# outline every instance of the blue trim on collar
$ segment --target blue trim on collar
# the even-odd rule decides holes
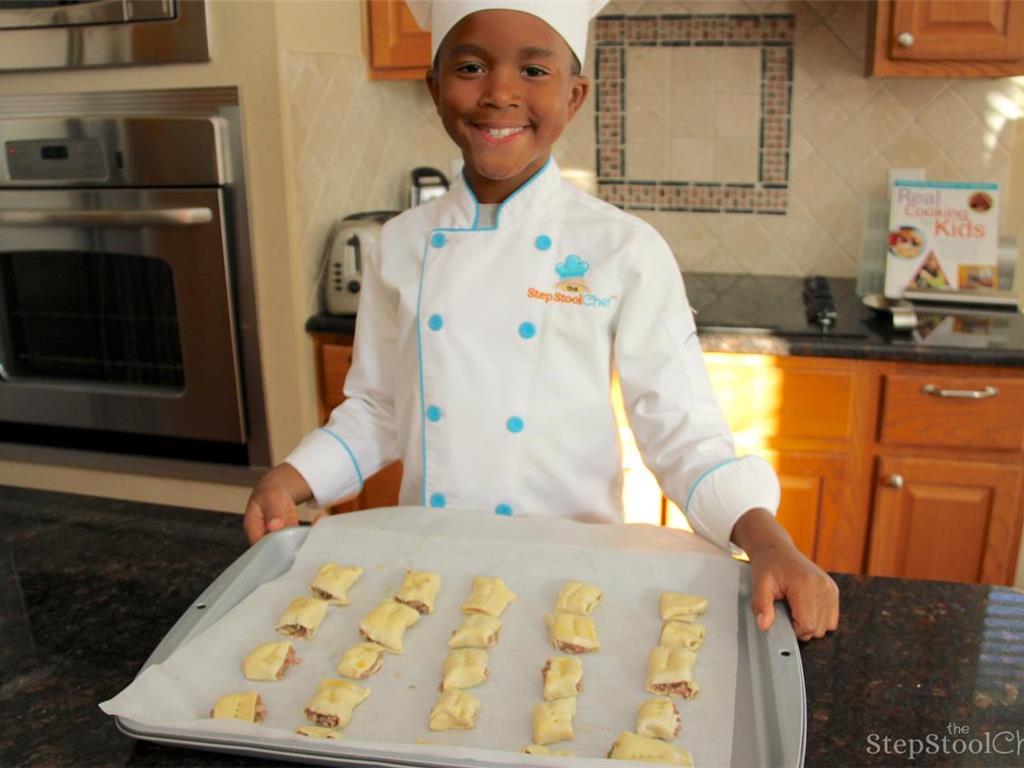
[[[693,484],[687,496],[686,502],[683,509],[684,514],[688,514],[691,500],[700,482],[716,470],[722,467],[740,460],[740,457],[735,457],[720,462],[705,470],[697,479]]]
[[[359,483],[359,489],[357,493],[361,492],[364,486],[364,479],[354,453],[345,441],[341,437],[331,430],[321,426],[319,429],[325,432],[336,440],[344,449],[348,454],[352,462],[356,472]]]
[[[494,226],[478,228],[479,216],[479,203],[465,173],[465,166],[462,171],[463,182],[474,207],[473,221],[469,231],[490,231],[495,230],[499,227],[501,214],[508,203],[541,176],[553,162],[550,154],[544,165],[533,175],[518,188],[511,193],[499,206],[495,213]],[[451,227],[448,231],[466,231]],[[435,228],[435,231],[442,228]]]

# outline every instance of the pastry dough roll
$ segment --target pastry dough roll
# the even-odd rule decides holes
[[[546,616],[545,620],[549,627],[551,642],[557,650],[567,653],[585,653],[597,651],[600,647],[593,621],[588,617],[575,614],[557,612],[552,615]]]
[[[691,754],[686,750],[658,740],[640,736],[631,732],[622,732],[612,747],[608,755],[609,759],[627,760],[692,768],[694,764]]]
[[[660,697],[646,700],[639,708],[637,716],[636,733],[641,736],[669,741],[677,736],[681,727],[681,717],[675,704],[670,698]]]
[[[342,566],[331,562],[323,565],[309,587],[313,595],[334,605],[345,606],[351,604],[347,593],[365,571],[362,567],[354,566]]]
[[[660,595],[660,613],[663,621],[676,620],[685,620],[704,613],[708,606],[708,601],[705,597],[684,593],[665,592]]]
[[[695,651],[700,647],[704,640],[706,630],[704,625],[689,621],[669,621],[664,623],[660,636],[659,645],[670,647],[683,647]]]
[[[310,597],[300,597],[293,600],[278,621],[275,629],[282,634],[302,639],[312,639],[318,627],[326,615],[328,604],[326,600]]]
[[[499,618],[485,614],[475,613],[467,616],[459,628],[454,631],[448,642],[449,648],[490,648],[496,644],[502,624]]]
[[[496,617],[500,616],[508,606],[517,599],[516,595],[508,588],[500,577],[478,577],[474,578],[472,592],[462,606],[461,611],[466,614],[481,613]]]
[[[443,664],[441,690],[471,688],[485,681],[488,676],[488,656],[485,650],[473,648],[451,650]]]
[[[262,699],[258,693],[250,691],[239,693],[225,694],[218,699],[211,711],[210,717],[214,719],[235,719],[252,723],[262,723],[265,718],[266,712]]]
[[[282,679],[287,669],[292,665],[299,663],[299,659],[295,654],[290,640],[259,645],[245,657],[242,666],[244,676],[249,680],[268,681],[274,681]]]
[[[316,692],[304,709],[305,717],[319,726],[329,728],[342,728],[349,722],[356,707],[372,694],[369,689],[346,680],[336,679],[323,679]]]
[[[430,714],[429,725],[430,730],[441,731],[452,729],[468,730],[474,728],[481,705],[479,700],[469,692],[458,689],[449,689],[442,693]]]
[[[552,743],[574,739],[573,720],[576,713],[576,697],[571,697],[543,703],[535,705],[532,719],[534,744],[543,746]]]
[[[406,576],[395,600],[411,607],[421,614],[428,614],[433,612],[435,602],[441,586],[441,578],[437,573],[407,571]]]
[[[577,581],[570,581],[561,590],[556,600],[555,610],[570,613],[582,615],[589,615],[599,604],[602,598],[602,592],[598,587]]]
[[[697,684],[693,681],[692,669],[697,657],[695,653],[686,648],[673,648],[658,646],[649,653],[646,690],[651,693],[672,696],[679,696],[689,700],[696,696],[699,691]]]
[[[420,615],[415,609],[391,599],[382,602],[361,621],[359,628],[360,634],[365,638],[380,645],[389,652],[400,654],[404,652],[403,641],[405,630],[418,622]]]
[[[563,698],[574,697],[582,691],[582,678],[583,672],[582,663],[578,657],[550,657],[542,668],[543,690],[543,700],[550,701]]]
[[[382,667],[384,650],[382,646],[373,642],[362,642],[348,649],[344,654],[336,669],[337,673],[345,677],[356,679],[365,679],[376,673]]]

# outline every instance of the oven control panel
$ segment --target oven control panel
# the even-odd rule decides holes
[[[62,139],[48,140],[15,140],[4,142],[4,153],[9,179],[23,181],[86,180],[91,181],[102,180],[107,177],[107,167],[102,144],[94,139]]]

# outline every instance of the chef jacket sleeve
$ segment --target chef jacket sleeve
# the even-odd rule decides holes
[[[629,421],[644,460],[658,480],[664,493],[683,509],[694,530],[722,548],[728,548],[733,525],[747,511],[758,506],[776,514],[781,490],[774,469],[759,456],[736,457],[732,436],[712,390],[680,272],[668,245],[655,230],[646,226],[633,244],[625,274],[623,295],[615,330],[614,353]]]
[[[285,461],[296,469],[308,483],[318,504],[324,506],[352,496],[361,490],[364,480],[398,458],[393,390],[398,301],[397,291],[387,286],[381,276],[381,248],[373,247],[364,262],[364,274],[356,325],[353,361],[344,386],[345,400],[333,410],[326,425],[307,434]]]

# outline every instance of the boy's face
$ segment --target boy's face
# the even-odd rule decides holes
[[[585,77],[572,74],[574,58],[566,41],[544,21],[530,14],[506,10],[479,11],[462,19],[446,36],[437,55],[437,69],[427,74],[427,83],[446,131],[462,151],[466,175],[480,203],[500,203],[545,164],[552,146],[584,101],[590,85]]]

